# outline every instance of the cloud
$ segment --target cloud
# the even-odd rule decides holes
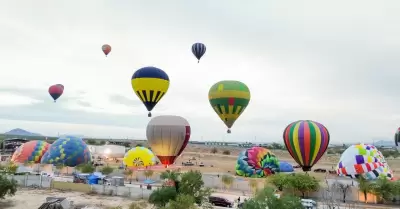
[[[130,79],[135,70],[147,66],[156,66],[166,71],[171,79],[170,89],[153,111],[154,116],[165,114],[181,115],[189,120],[193,129],[192,139],[239,141],[257,140],[261,142],[280,141],[283,130],[290,122],[301,119],[311,119],[323,123],[330,130],[333,142],[355,142],[368,141],[374,138],[392,138],[393,132],[400,123],[399,97],[400,91],[396,84],[400,77],[398,53],[400,53],[399,1],[378,2],[374,1],[331,2],[286,0],[278,1],[255,1],[246,4],[239,0],[190,2],[182,1],[178,3],[148,1],[139,3],[132,1],[113,2],[100,0],[81,2],[73,0],[66,2],[49,1],[37,2],[24,1],[24,8],[17,2],[0,3],[0,26],[5,30],[0,36],[2,51],[0,94],[1,102],[0,119],[26,121],[35,132],[34,123],[44,133],[55,133],[63,124],[46,129],[48,122],[67,124],[90,124],[81,127],[97,126],[102,129],[101,134],[94,128],[81,128],[77,125],[73,125],[69,131],[90,135],[108,135],[119,136],[119,127],[143,137],[148,120],[147,111],[131,89]],[[209,87],[218,81],[229,79],[241,80],[249,86],[252,96],[249,106],[233,127],[231,136],[225,134],[225,127],[210,107],[207,97]],[[61,98],[54,104],[47,93],[48,85],[61,82],[66,88]],[[198,65],[190,50],[191,44],[198,41],[207,44],[207,52]],[[105,43],[112,45],[112,51],[106,59],[100,48]]]

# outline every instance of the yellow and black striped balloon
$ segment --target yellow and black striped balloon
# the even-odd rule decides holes
[[[136,71],[133,75],[131,81],[132,87],[135,93],[144,104],[148,111],[149,111],[148,116],[151,117],[151,111],[166,93],[169,87],[169,78],[167,74],[162,70],[158,68],[154,67],[145,67]]]

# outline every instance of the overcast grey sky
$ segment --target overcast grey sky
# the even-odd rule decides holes
[[[371,0],[334,1],[314,0],[303,1],[293,0],[256,0],[250,1],[232,0],[172,1],[106,0],[76,0],[62,1],[40,0],[17,0],[0,2],[0,77],[0,132],[17,127],[48,135],[71,133],[89,136],[144,138],[148,121],[147,112],[131,89],[130,79],[135,70],[147,66],[159,67],[168,73],[171,81],[170,90],[153,111],[153,115],[174,114],[187,118],[193,129],[191,140],[251,141],[255,139],[260,142],[281,141],[283,130],[287,124],[300,119],[311,119],[324,124],[330,132],[332,142],[368,142],[375,138],[391,139],[400,122],[400,89],[397,83],[400,79],[400,12],[400,0],[375,1]],[[226,127],[209,105],[207,93],[213,83],[226,79],[240,80],[249,86],[252,96],[249,106],[235,124],[230,135],[226,135]],[[65,87],[64,95],[54,104],[47,92],[49,85],[61,82]],[[189,49],[194,42],[204,42],[208,48],[199,65]],[[108,59],[104,57],[100,47],[106,43],[113,47]]]

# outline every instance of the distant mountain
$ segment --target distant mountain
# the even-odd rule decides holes
[[[381,140],[379,141],[374,141],[374,146],[379,147],[395,147],[395,143],[393,139],[393,142],[392,140],[388,141],[390,140]]]
[[[4,133],[4,135],[8,135],[21,136],[42,136],[41,134],[35,133],[30,132],[19,128],[16,128]]]

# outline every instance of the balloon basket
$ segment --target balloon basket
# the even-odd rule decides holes
[[[152,117],[152,115],[150,111],[148,114],[148,117]]]

